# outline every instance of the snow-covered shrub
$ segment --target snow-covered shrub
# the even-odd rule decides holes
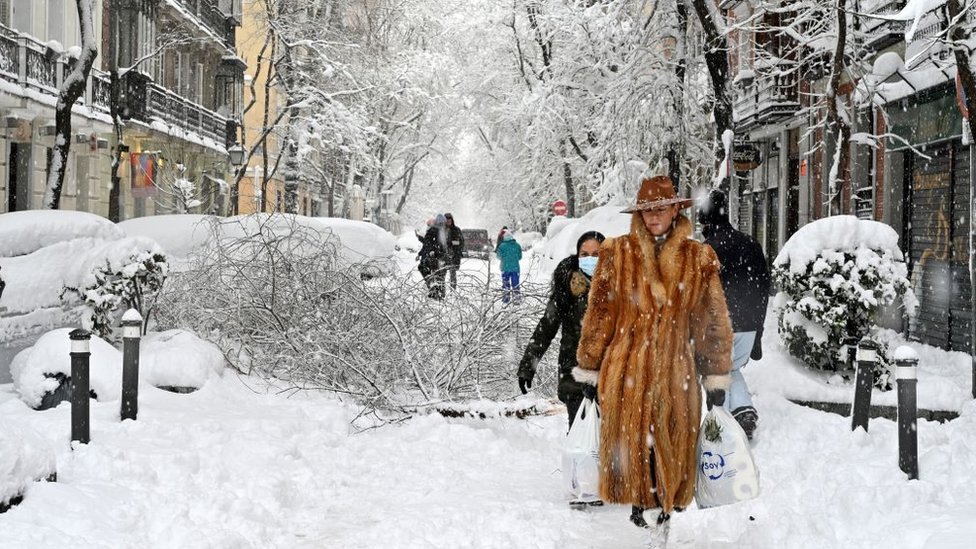
[[[290,383],[301,389],[327,390],[354,399],[371,409],[403,410],[445,401],[512,396],[515,367],[546,302],[530,294],[518,311],[498,305],[498,296],[481,286],[465,288],[442,301],[426,299],[424,283],[400,275],[364,281],[358,270],[345,264],[337,241],[323,236],[306,224],[295,223],[290,233],[278,226],[261,228],[235,239],[224,238],[191,259],[186,270],[172,273],[155,312],[160,329],[183,327],[218,345],[231,365],[240,371]]]
[[[10,365],[10,370],[15,389],[21,400],[33,408],[40,408],[47,395],[56,391],[71,375],[69,328],[62,328],[45,333],[39,338],[34,345],[23,350],[15,356]],[[122,361],[121,353],[110,344],[97,336],[92,336],[90,343],[90,388],[99,401],[117,400],[121,394],[121,383]]]
[[[170,390],[200,389],[211,377],[218,376],[223,372],[225,361],[222,351],[212,343],[201,339],[194,334],[185,330],[175,329],[162,332],[151,332],[142,338],[140,353],[140,379],[153,386]]]
[[[61,296],[72,295],[80,299],[89,311],[84,319],[86,326],[105,339],[114,340],[114,327],[124,311],[132,308],[138,310],[144,319],[148,320],[157,296],[167,275],[167,258],[154,241],[141,237],[131,237],[107,243],[103,253],[95,255],[89,265],[84,266],[85,274],[79,286],[64,286]]]
[[[826,370],[835,370],[847,363],[845,341],[849,338],[860,340],[871,331],[876,311],[901,299],[908,314],[915,309],[916,301],[907,278],[907,268],[897,244],[898,236],[891,227],[878,222],[862,220],[852,216],[835,216],[816,221],[803,227],[792,236],[774,262],[773,276],[780,291],[775,300],[779,333],[788,351],[811,367]],[[875,373],[875,385],[883,389],[891,389],[887,356],[882,348],[878,367]]]

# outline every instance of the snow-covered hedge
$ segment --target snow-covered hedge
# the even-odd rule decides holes
[[[874,221],[860,220],[853,216],[835,216],[816,221],[803,227],[790,238],[774,262],[773,276],[780,291],[774,302],[778,317],[778,331],[789,352],[813,368],[835,371],[848,360],[842,354],[847,337],[861,339],[872,330],[875,312],[902,299],[908,314],[917,304],[907,279],[907,268],[897,244],[898,236],[891,227]],[[880,352],[882,358],[875,376],[875,385],[886,390],[891,386],[886,352]]]
[[[156,387],[167,388],[175,387],[200,389],[213,376],[218,376],[223,372],[225,360],[222,351],[212,343],[203,340],[187,330],[174,329],[163,332],[151,332],[142,339],[140,357],[140,379]]]
[[[583,233],[594,230],[599,231],[607,237],[619,236],[629,232],[632,218],[631,214],[621,213],[622,206],[603,206],[593,209],[579,219],[554,217],[546,233],[546,240],[543,250],[543,259],[542,271],[551,272],[562,259],[577,252],[575,248],[578,239]]]
[[[56,463],[55,454],[49,443],[36,432],[18,427],[9,423],[0,423],[0,475],[0,511],[11,505],[12,501],[24,494],[31,483],[48,478],[56,473]]]
[[[54,392],[65,378],[71,378],[69,327],[51,331],[40,337],[34,345],[18,353],[10,364],[10,369],[14,384],[14,389],[25,403],[33,408],[39,408],[46,393]],[[121,378],[122,360],[121,353],[110,344],[97,336],[93,336],[90,343],[90,387],[100,401],[119,400],[121,393]]]
[[[102,337],[111,340],[116,339],[113,332],[123,312],[131,308],[139,311],[143,319],[148,319],[158,293],[163,285],[168,269],[167,259],[158,245],[154,241],[144,237],[128,237],[120,240],[101,243],[82,263],[79,271],[81,275],[75,285],[65,284],[61,296],[73,295],[83,302],[88,311],[84,319],[86,326]]]

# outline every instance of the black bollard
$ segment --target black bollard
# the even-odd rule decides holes
[[[124,314],[122,321],[123,335],[123,371],[122,378],[121,419],[137,420],[138,406],[139,360],[142,318],[140,314],[135,309],[131,309]]]
[[[852,431],[860,427],[868,431],[873,382],[874,378],[873,371],[876,365],[879,345],[869,338],[863,338],[857,348],[856,356],[857,367],[854,400],[852,406]]]
[[[90,343],[91,333],[83,329],[75,329],[68,334],[71,341],[71,380],[70,384],[71,394],[71,440],[86,444],[90,442],[90,407],[89,402],[90,384],[89,380],[90,360]]]
[[[918,358],[913,349],[903,345],[896,350],[895,357],[898,391],[899,462],[900,469],[908,475],[909,479],[919,479],[917,424],[917,370]]]

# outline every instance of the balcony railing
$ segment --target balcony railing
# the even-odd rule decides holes
[[[737,129],[747,129],[758,124],[771,122],[791,115],[800,109],[797,71],[792,70],[773,75],[758,75],[753,82],[739,91],[734,107]]]
[[[864,34],[867,38],[867,46],[877,51],[884,49],[902,39],[906,28],[906,21],[894,21],[864,17],[862,21]],[[878,0],[875,6],[864,6],[865,11],[872,15],[892,15],[902,10],[907,5],[907,0]]]
[[[149,124],[155,118],[171,126],[209,138],[221,146],[226,143],[228,134],[232,129],[226,118],[170,91],[150,81],[149,77],[137,71],[129,71],[122,80],[120,94],[120,111],[132,118]],[[0,25],[0,79],[16,84],[25,90],[36,90],[48,96],[56,97],[68,66],[61,55],[48,55],[48,50],[33,38]],[[95,112],[106,114],[110,113],[111,88],[108,74],[93,68],[85,94],[78,100],[78,105],[85,105]]]
[[[235,40],[234,25],[231,23],[232,19],[222,12],[218,4],[215,0],[169,0],[180,5],[184,11],[196,18],[216,35],[220,37],[226,47],[233,49],[235,48]]]
[[[222,146],[226,141],[228,128],[228,120],[224,117],[176,94],[154,83],[148,83],[147,93],[148,117],[156,118],[170,125],[194,132],[201,136],[210,138]]]

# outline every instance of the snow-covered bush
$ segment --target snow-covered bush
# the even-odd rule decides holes
[[[144,319],[148,319],[167,274],[167,258],[154,241],[141,237],[131,237],[107,243],[103,254],[98,254],[85,269],[84,277],[78,286],[64,286],[61,296],[72,295],[80,299],[89,310],[84,319],[86,326],[105,339],[114,340],[114,327],[124,311],[132,308],[138,310]]]
[[[847,338],[861,339],[871,331],[875,315],[879,308],[890,305],[901,299],[908,314],[915,309],[916,301],[907,278],[907,268],[897,244],[898,236],[892,228],[884,224],[848,216],[835,216],[816,221],[803,227],[792,236],[774,262],[773,276],[780,291],[775,300],[779,333],[788,351],[811,367],[826,370],[835,370],[847,363],[847,357],[842,354]],[[891,389],[887,356],[882,348],[878,367],[875,373],[875,385],[883,389]]]
[[[297,222],[287,234],[280,229],[263,231],[233,240],[225,238],[195,257],[187,269],[173,273],[163,291],[156,313],[160,329],[186,327],[219,346],[230,364],[240,371],[291,383],[297,388],[326,390],[352,398],[371,409],[404,410],[445,401],[509,396],[514,392],[513,375],[520,354],[546,302],[529,293],[518,312],[498,305],[498,296],[481,286],[462,289],[444,301],[428,300],[423,282],[399,275],[365,281],[357,270],[344,264],[338,244],[322,238],[312,227]]]
[[[218,376],[223,372],[225,361],[222,351],[212,343],[201,339],[194,334],[185,330],[175,329],[162,332],[150,332],[142,339],[140,353],[140,379],[153,386],[170,390],[200,389],[211,377]]]
[[[10,370],[15,389],[21,400],[33,408],[40,408],[45,396],[56,391],[71,375],[69,328],[63,328],[44,333],[34,345],[18,353],[11,362]],[[103,339],[93,335],[90,342],[90,388],[99,401],[117,400],[121,394],[122,357],[120,352]]]

